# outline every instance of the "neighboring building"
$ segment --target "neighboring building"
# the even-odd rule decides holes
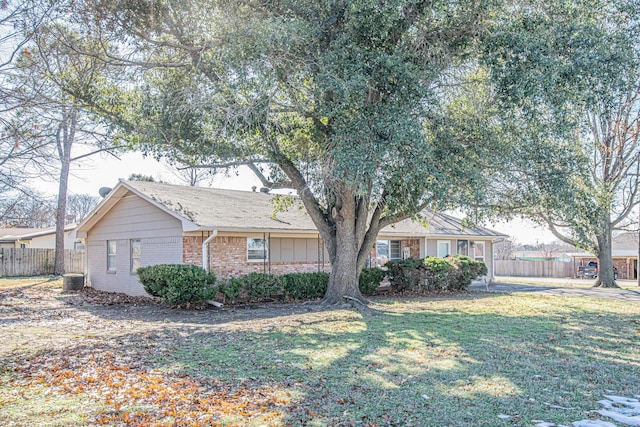
[[[14,248],[27,247],[28,243],[25,241],[20,242],[20,236],[43,230],[38,228],[32,228],[12,227],[10,228],[0,228],[0,248]]]
[[[121,181],[77,228],[76,232],[86,249],[86,269],[87,283],[95,289],[138,295],[146,294],[134,273],[138,267],[164,263],[178,263],[198,265],[212,269],[219,277],[233,277],[255,272],[281,274],[291,272],[330,271],[328,257],[315,226],[304,210],[294,206],[287,211],[274,214],[273,196],[263,193],[181,186],[141,181]],[[406,220],[382,230],[369,260],[369,265],[382,265],[388,260],[410,257],[443,256],[458,253],[469,255],[486,263],[489,271],[488,279],[493,279],[493,241],[507,236],[482,227],[465,228],[460,220],[444,214],[430,214],[428,229],[415,222]]]
[[[638,255],[639,251],[638,244],[638,238],[639,236],[637,232],[627,232],[613,237],[612,242],[612,255],[613,263],[619,279],[637,279],[638,269]],[[578,267],[587,265],[591,261],[598,261],[594,254],[586,253],[573,254],[576,266],[576,272],[578,271]]]
[[[0,247],[5,248],[43,248],[50,249],[55,248],[55,227],[43,228],[0,228]],[[75,233],[76,224],[70,224],[65,226],[64,249],[83,249],[76,244]]]

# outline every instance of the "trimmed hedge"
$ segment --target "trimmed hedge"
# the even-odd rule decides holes
[[[252,273],[244,277],[232,278],[216,283],[214,273],[195,266],[175,264],[163,264],[140,268],[136,271],[147,293],[161,298],[164,303],[176,305],[220,298],[231,303],[239,301],[261,301],[273,299],[285,301],[296,300],[310,300],[322,298],[326,292],[329,280],[329,274],[325,272],[284,274],[280,276],[260,273]],[[387,271],[376,268],[363,269],[360,274],[358,283],[360,291],[363,295],[372,295],[385,277],[389,276],[393,291],[433,291],[466,289],[474,278],[486,274],[487,270],[485,264],[464,256],[456,255],[445,258],[428,257],[423,259],[409,259],[398,261],[391,261],[386,264]]]
[[[257,273],[251,273],[246,276],[229,279],[225,282],[220,284],[219,289],[225,298],[232,302],[241,299],[259,301],[268,299],[289,300],[308,300],[320,298],[325,294],[329,279],[329,273],[292,273],[279,276],[271,274]]]
[[[163,303],[178,305],[193,302],[206,301],[215,298],[218,292],[218,288],[216,285],[216,278],[214,272],[207,272],[200,267],[191,265],[173,264],[161,264],[150,266],[137,268],[138,277],[146,292],[153,296],[160,297]]]
[[[427,257],[422,260],[425,268],[421,270],[424,279],[419,283],[426,285],[426,290],[439,290],[448,288],[452,277],[450,274],[454,267],[447,259],[435,257]]]
[[[487,265],[483,262],[477,261],[468,256],[460,255],[452,255],[446,258],[454,267],[451,273],[452,277],[451,281],[452,289],[467,289],[471,282],[475,279],[488,273]]]
[[[329,280],[329,274],[322,272],[314,272],[312,273],[295,273],[285,274],[280,277],[285,293],[285,298],[289,300],[315,299],[322,298],[326,292]]]
[[[409,258],[407,259],[387,262],[385,265],[392,288],[397,291],[414,290],[419,280],[418,269],[423,266],[423,262],[421,259]]]
[[[397,261],[391,261],[386,264],[389,278],[392,288],[398,291],[408,290],[422,292],[450,290],[466,290],[473,280],[487,273],[487,268],[484,263],[462,255],[454,255],[445,258],[427,257],[423,259],[409,259]]]
[[[364,295],[370,295],[374,294],[376,290],[384,279],[386,275],[386,272],[378,268],[366,268],[361,271],[359,279],[359,288],[360,292]]]
[[[329,280],[329,273],[321,272],[311,273],[291,273],[278,276],[272,274],[254,273],[241,277],[228,279],[225,283],[220,283],[219,290],[224,296],[232,302],[239,299],[258,301],[268,299],[289,300],[310,300],[322,298],[326,292]],[[362,270],[359,280],[359,290],[366,295],[373,294],[387,273],[377,268]]]

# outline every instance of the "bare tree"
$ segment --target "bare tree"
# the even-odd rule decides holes
[[[34,197],[21,194],[11,198],[3,198],[0,202],[0,224],[4,227],[23,227],[40,228],[53,226],[55,223],[55,201],[38,194]]]
[[[154,176],[135,173],[129,175],[128,180],[131,181],[154,182],[156,182],[155,178],[153,177]]]
[[[574,251],[576,248],[560,240],[557,240],[552,242],[536,242],[535,249],[542,254],[545,259],[549,260],[555,257],[557,253],[563,252],[567,252]]]
[[[99,198],[88,194],[71,194],[67,200],[67,218],[69,221],[78,222],[82,221],[97,205],[99,201]]]
[[[494,249],[496,258],[500,260],[508,260],[512,259],[514,251],[515,251],[518,244],[514,238],[510,236],[499,242],[494,245]]]
[[[14,69],[6,79],[13,89],[5,101],[5,127],[2,137],[3,155],[0,161],[9,171],[18,167],[22,174],[30,174],[58,181],[58,198],[56,210],[56,254],[54,272],[60,274],[64,273],[64,227],[66,223],[68,182],[72,164],[95,154],[103,152],[114,153],[117,148],[109,127],[73,95],[73,93],[101,90],[99,84],[106,68],[104,63],[86,56],[79,55],[58,41],[62,38],[75,39],[82,44],[80,36],[58,25],[42,25],[40,12],[29,10],[20,22],[24,31],[30,38],[16,55]]]
[[[182,165],[174,165],[172,164],[167,167],[173,176],[180,180],[181,183],[185,183],[190,186],[211,186],[215,177],[216,171],[212,169],[200,168]]]

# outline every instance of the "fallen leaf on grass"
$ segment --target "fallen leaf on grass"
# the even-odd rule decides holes
[[[270,387],[253,388],[250,384],[235,386],[216,381],[205,383],[187,376],[166,375],[158,372],[120,363],[112,353],[108,352],[83,358],[62,353],[31,358],[28,362],[28,367],[19,372],[27,378],[27,384],[44,384],[66,394],[87,393],[112,408],[94,415],[93,422],[99,425],[156,426],[178,426],[192,427],[217,425],[219,420],[225,416],[231,416],[267,422],[282,418],[282,408],[290,402],[277,389]]]

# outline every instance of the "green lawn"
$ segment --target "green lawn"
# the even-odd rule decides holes
[[[640,394],[640,303],[584,298],[565,298],[525,294],[501,295],[472,295],[462,297],[374,301],[378,315],[364,318],[352,311],[307,311],[303,305],[293,306],[290,313],[280,307],[272,313],[263,306],[253,319],[249,309],[192,312],[171,310],[151,305],[146,307],[82,305],[66,305],[60,320],[78,328],[73,334],[58,325],[46,326],[51,319],[30,318],[16,296],[0,301],[0,339],[13,343],[0,353],[0,425],[154,425],[271,425],[500,426],[533,426],[533,419],[569,425],[574,421],[598,417],[599,401],[606,393],[630,397]],[[149,321],[140,314],[148,310],[161,311]],[[39,301],[31,301],[33,312],[39,310]],[[65,299],[54,299],[52,308]]]

